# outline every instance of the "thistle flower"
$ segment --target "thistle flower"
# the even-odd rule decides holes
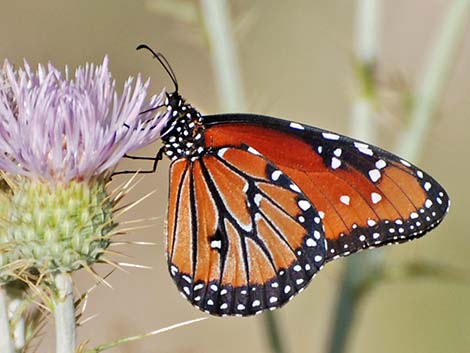
[[[0,169],[4,171],[8,187],[1,195],[0,220],[0,281],[6,282],[13,278],[24,277],[26,273],[39,273],[70,272],[97,261],[109,244],[112,231],[116,225],[113,215],[113,210],[120,196],[108,193],[106,185],[115,166],[125,154],[152,142],[158,138],[168,119],[168,113],[149,108],[161,106],[164,99],[164,92],[146,102],[146,91],[149,83],[141,80],[140,75],[135,80],[129,77],[120,96],[115,92],[115,83],[108,69],[108,60],[106,56],[102,65],[79,67],[72,76],[66,67],[64,75],[50,64],[46,67],[39,65],[36,72],[25,62],[23,68],[16,69],[6,61],[0,81]],[[144,114],[139,112],[150,110]]]

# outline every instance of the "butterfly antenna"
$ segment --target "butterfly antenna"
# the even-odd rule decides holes
[[[156,52],[146,44],[139,44],[141,45],[137,46],[136,50],[145,49],[151,52],[152,54],[160,63],[169,76],[173,83],[175,88],[175,92],[178,92],[178,84],[175,73],[174,72],[171,66],[163,54]]]

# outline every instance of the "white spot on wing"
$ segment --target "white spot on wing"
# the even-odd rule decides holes
[[[305,200],[299,200],[298,202],[298,206],[303,210],[305,211],[309,209],[311,206],[309,202]]]
[[[371,180],[371,181],[375,183],[376,182],[380,179],[381,175],[380,171],[377,169],[373,169],[368,172],[370,173],[368,173]]]
[[[343,204],[348,205],[350,204],[350,197],[346,195],[342,195],[340,198],[340,200]]]
[[[261,155],[257,150],[251,147],[248,147],[247,151],[248,149],[248,153],[249,152],[256,155]]]
[[[386,167],[386,162],[383,160],[378,160],[375,164],[376,168],[378,169],[382,169]]]
[[[288,125],[292,128],[300,130],[304,130],[304,128],[301,124],[293,122],[292,122]]]
[[[364,143],[358,142],[354,142],[354,145],[359,151],[360,152],[367,155],[371,156],[373,155],[373,151],[368,147],[370,146]]]
[[[279,170],[274,170],[276,171],[272,172],[271,176],[272,180],[277,181],[282,174],[283,173]]]
[[[311,238],[308,238],[306,242],[306,245],[309,247],[314,247],[318,244]]]
[[[322,132],[322,136],[326,139],[333,140],[339,140],[340,137],[337,135],[333,133],[328,133],[324,132],[323,134]]]
[[[260,194],[256,194],[254,197],[254,199],[255,205],[259,207],[262,197],[262,195]]]
[[[299,193],[302,191],[298,188],[298,186],[294,184],[290,184],[289,186],[291,190],[292,190]]]
[[[404,165],[408,167],[411,167],[411,165],[408,161],[401,159],[400,158],[400,162]]]
[[[376,204],[382,200],[382,196],[380,194],[373,192],[371,193],[371,197],[373,204]]]
[[[210,244],[211,248],[214,249],[221,249],[221,240],[212,240]]]
[[[340,167],[341,166],[341,162],[338,158],[334,157],[333,157],[331,161],[331,167],[332,169],[336,169]]]

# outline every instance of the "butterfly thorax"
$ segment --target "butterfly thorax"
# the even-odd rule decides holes
[[[167,97],[166,105],[171,117],[163,131],[162,140],[164,144],[163,151],[170,159],[186,158],[195,159],[202,155],[205,151],[203,128],[201,114],[189,104],[188,105],[178,93],[170,93]]]

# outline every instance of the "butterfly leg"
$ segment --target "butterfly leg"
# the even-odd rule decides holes
[[[159,161],[162,160],[163,154],[163,149],[160,149],[156,156],[154,157],[144,157],[140,156],[124,155],[124,158],[126,158],[134,160],[149,160],[153,161],[152,169],[148,170],[127,170],[115,172],[112,175],[112,177],[123,174],[132,174],[139,173],[147,174],[154,173],[156,170]]]

